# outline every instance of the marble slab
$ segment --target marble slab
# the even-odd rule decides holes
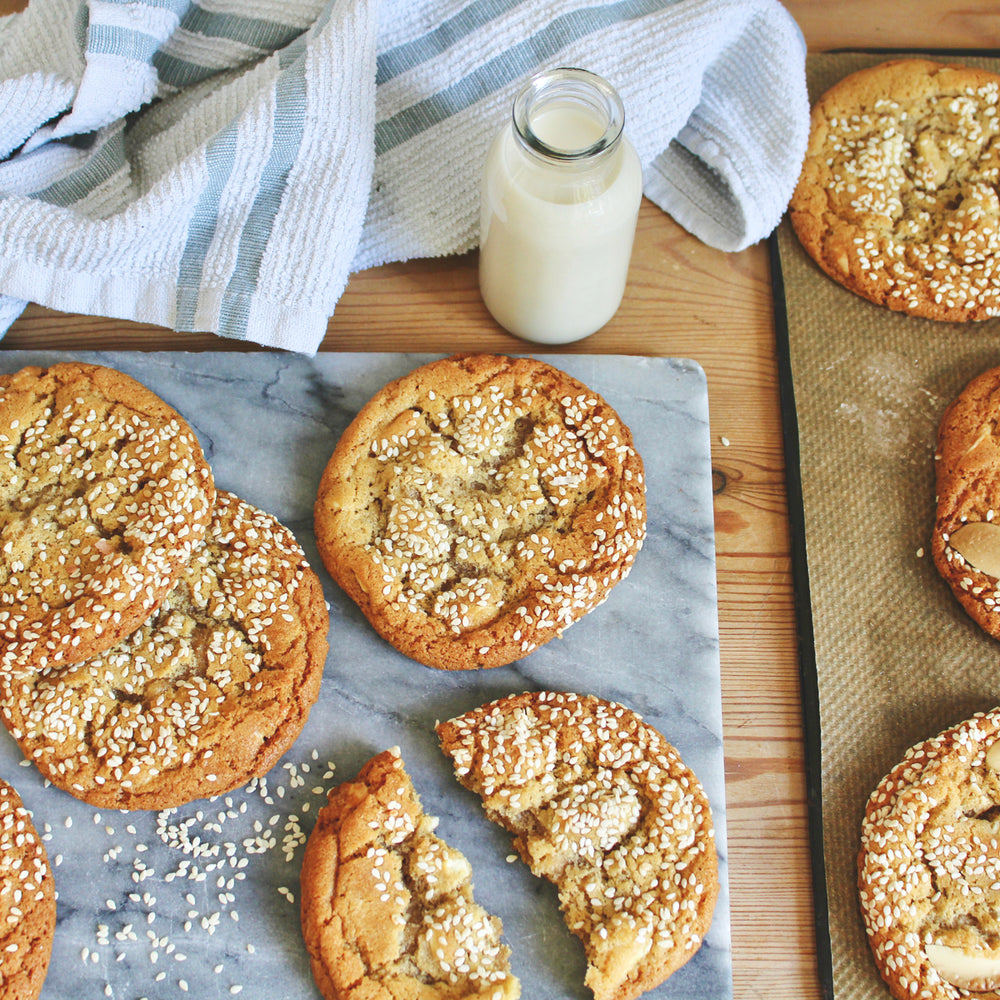
[[[382,641],[326,574],[315,550],[311,510],[321,472],[342,430],[367,398],[387,381],[429,359],[403,354],[324,354],[313,358],[269,353],[126,353],[0,352],[0,372],[72,357],[118,368],[141,380],[184,414],[198,435],[220,485],[275,515],[294,531],[323,580],[331,611],[330,650],[320,696],[300,739],[263,782],[165,814],[98,811],[43,783],[6,733],[0,733],[0,774],[17,787],[44,835],[57,878],[59,925],[43,998],[241,997],[263,1000],[317,1000],[300,932],[298,873],[304,839],[329,786],[354,777],[367,757],[398,744],[427,812],[440,817],[439,835],[464,852],[472,864],[478,901],[501,917],[525,1000],[587,1000],[582,949],[559,918],[555,890],[512,859],[508,836],[486,821],[476,799],[457,784],[433,734],[435,722],[514,691],[549,688],[598,694],[636,708],[673,743],[707,788],[717,829],[723,887],[711,931],[696,958],[648,996],[653,1000],[726,999],[732,995],[717,607],[707,392],[703,370],[687,360],[563,355],[545,358],[604,394],[632,429],[647,470],[650,533],[631,574],[600,607],[558,639],[508,667],[479,672],[441,673],[411,662]]]

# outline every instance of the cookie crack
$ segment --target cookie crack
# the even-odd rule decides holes
[[[643,841],[652,825],[653,801],[629,781],[629,791],[635,792],[635,806],[626,812],[612,815],[610,806],[600,803],[589,814],[581,810],[579,824],[574,827],[559,819],[557,815],[569,799],[578,798],[581,784],[600,783],[599,769],[595,766],[558,784],[546,801],[535,807],[507,816],[499,815],[502,824],[516,835],[515,844],[525,860],[539,874],[558,882],[571,869],[600,872],[603,867],[601,858],[617,851],[628,850],[629,844]]]

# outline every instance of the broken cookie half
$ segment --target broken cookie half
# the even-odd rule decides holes
[[[509,950],[501,941],[501,923],[473,901],[470,866],[464,856],[433,834],[438,820],[425,814],[402,762],[397,747],[375,756],[363,767],[356,781],[343,783],[332,790],[307,843],[303,860],[301,921],[315,981],[326,1000],[518,1000],[520,985],[509,969]]]
[[[533,872],[558,886],[561,909],[569,929],[583,941],[588,965],[585,981],[597,1000],[631,1000],[662,982],[695,954],[710,926],[719,889],[714,830],[708,800],[698,780],[666,739],[631,709],[593,697],[547,691],[508,696],[437,726],[443,751],[452,759],[458,781],[481,796],[487,816],[514,834],[514,845]]]

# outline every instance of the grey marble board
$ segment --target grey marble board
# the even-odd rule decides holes
[[[696,958],[653,992],[650,1000],[727,1000],[732,994],[720,681],[708,408],[705,375],[695,362],[674,359],[562,355],[542,358],[583,380],[611,403],[631,428],[647,470],[649,535],[631,574],[601,606],[554,641],[506,668],[459,673],[437,672],[406,659],[377,637],[358,610],[327,577],[315,548],[311,511],[320,475],[340,433],[367,398],[386,382],[430,358],[410,354],[138,353],[0,352],[0,372],[72,358],[113,366],[141,380],[186,416],[202,443],[219,485],[275,515],[294,531],[324,583],[331,610],[330,649],[319,699],[298,742],[263,782],[164,814],[99,811],[44,783],[6,733],[0,734],[0,774],[18,788],[43,835],[58,880],[58,925],[44,998],[244,998],[256,1000],[317,1000],[298,923],[298,875],[303,843],[329,786],[354,777],[362,763],[376,752],[397,744],[427,812],[440,817],[439,834],[466,854],[473,867],[477,901],[501,917],[525,1000],[587,1000],[582,949],[560,920],[555,890],[512,860],[509,837],[485,820],[477,799],[458,785],[433,733],[435,722],[511,692],[532,689],[571,690],[617,700],[639,711],[674,744],[708,790],[717,830],[723,887],[710,933]]]

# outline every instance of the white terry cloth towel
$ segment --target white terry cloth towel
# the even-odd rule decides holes
[[[205,331],[305,353],[315,352],[351,273],[380,263],[463,252],[477,246],[480,174],[490,140],[508,117],[515,91],[537,70],[569,65],[598,72],[618,88],[626,108],[626,130],[644,163],[646,195],[699,238],[722,250],[739,250],[770,234],[786,207],[800,169],[809,127],[804,44],[797,26],[777,0],[62,0],[31,0],[26,10],[0,19],[0,333],[30,300],[64,311],[136,320],[185,331]]]

